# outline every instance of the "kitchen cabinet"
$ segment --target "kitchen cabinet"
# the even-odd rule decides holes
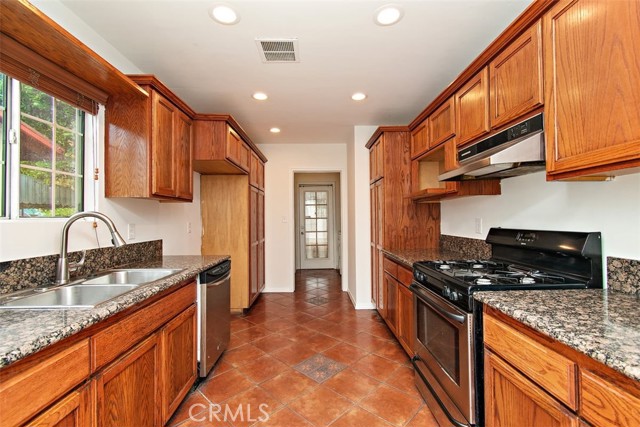
[[[197,114],[194,123],[194,170],[203,174],[245,174],[251,172],[251,156],[259,151],[250,141],[248,136],[230,115],[215,115]]]
[[[490,81],[489,85],[490,95],[490,104],[491,128],[495,129],[519,118],[543,104],[542,48],[542,27],[540,19],[519,37],[508,45],[505,49],[490,62],[489,67]]]
[[[451,138],[455,135],[456,120],[455,111],[455,105],[454,98],[452,96],[430,115],[428,120],[429,124],[429,148],[434,148]]]
[[[384,290],[386,305],[386,309],[383,313],[383,317],[394,336],[397,332],[398,298],[397,299],[398,291],[398,285],[394,277],[389,274],[390,273],[384,272]]]
[[[640,417],[640,384],[590,357],[537,332],[492,308],[485,307],[483,319],[485,354],[485,423],[488,427],[510,425],[540,425],[575,426],[596,425],[602,427],[634,427]]]
[[[125,197],[148,198],[171,201],[191,201],[193,197],[192,138],[192,126],[191,117],[194,113],[189,107],[152,75],[135,75],[129,77],[148,93],[149,97],[132,96],[123,94],[110,97],[106,108],[105,193],[107,197]]]
[[[250,156],[250,185],[260,190],[264,191],[265,189],[264,163],[262,160],[255,152],[251,151]]]
[[[411,133],[411,159],[415,158],[419,156],[429,149],[429,119],[425,119],[422,123],[415,128]]]
[[[455,111],[456,117],[455,124],[457,145],[461,146],[488,133],[490,129],[489,120],[489,77],[488,68],[485,67],[473,77],[455,93]]]
[[[384,138],[378,138],[375,143],[371,146],[370,151],[370,182],[372,183],[380,179],[384,176],[385,155],[384,153],[385,149],[385,145]]]
[[[396,335],[399,342],[410,357],[414,355],[413,347],[414,339],[414,331],[415,325],[413,293],[410,291],[406,282],[400,281],[398,287],[398,305],[397,333]]]
[[[637,171],[640,164],[640,108],[640,62],[637,54],[640,50],[640,26],[638,22],[640,3],[633,1],[620,1],[603,2],[592,0],[558,1],[543,17],[543,26],[545,97],[545,127],[547,178],[552,180],[594,175],[614,175],[618,173]]]
[[[154,334],[107,367],[95,380],[97,399],[97,408],[96,412],[97,424],[102,427],[139,426],[147,426],[152,427],[161,425],[160,388],[160,350],[158,334]]]
[[[92,425],[91,417],[90,394],[90,387],[87,385],[69,393],[57,403],[33,420],[28,423],[28,427],[83,427]]]
[[[162,424],[166,423],[185,397],[196,380],[197,370],[197,360],[196,349],[197,343],[196,306],[192,305],[165,325],[160,332],[162,379]]]
[[[412,271],[397,263],[388,257],[384,256],[382,260],[383,268],[383,288],[384,298],[386,302],[385,310],[379,311],[381,316],[400,344],[410,357],[413,356],[414,324],[414,312],[413,295],[409,288],[413,278]]]
[[[264,246],[265,242],[264,229],[264,192],[253,186],[250,189],[250,271],[249,294],[249,304],[252,304],[264,287]]]

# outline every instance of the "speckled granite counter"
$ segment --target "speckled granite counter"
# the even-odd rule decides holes
[[[194,276],[203,271],[229,258],[228,256],[166,256],[159,259],[137,263],[127,266],[133,268],[160,268],[185,269],[180,273],[141,286],[108,302],[90,309],[66,309],[44,310],[23,309],[0,310],[0,368],[10,364],[74,334],[115,314]]]
[[[430,249],[395,250],[389,250],[383,249],[382,252],[397,262],[411,268],[414,262],[429,260],[445,260],[462,259],[467,258],[459,252],[448,250],[435,249]]]
[[[574,290],[478,292],[473,295],[475,299],[502,312],[536,330],[572,348],[593,358],[635,380],[640,381],[640,317],[637,312],[640,307],[640,296],[613,291],[593,289],[595,290]]]

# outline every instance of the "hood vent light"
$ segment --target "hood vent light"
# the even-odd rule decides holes
[[[292,38],[290,39],[256,39],[256,43],[262,60],[265,63],[275,63],[300,62],[298,47],[298,38]]]

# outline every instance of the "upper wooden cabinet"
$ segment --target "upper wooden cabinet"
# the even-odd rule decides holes
[[[636,1],[563,0],[557,3],[544,17],[544,26],[545,128],[547,170],[549,179],[560,179],[593,174],[610,174],[615,170],[640,166],[640,46],[640,3]]]
[[[457,145],[463,145],[489,132],[489,83],[488,68],[485,67],[465,84],[455,95],[456,131]]]
[[[249,173],[250,181],[250,185],[257,188],[261,190],[265,190],[265,186],[264,179],[265,179],[264,172],[264,163],[256,153],[252,152],[250,154],[250,175]]]
[[[419,156],[428,150],[429,146],[429,119],[426,119],[411,132],[411,159],[415,158]]]
[[[455,110],[455,105],[454,98],[451,97],[429,116],[429,148],[433,148],[444,142],[455,135],[455,125],[456,121]]]
[[[370,182],[372,183],[384,176],[385,162],[385,143],[383,138],[379,138],[370,148]]]
[[[194,170],[203,174],[249,174],[251,169],[251,158],[253,153],[264,163],[266,159],[235,120],[230,115],[197,114],[194,121]]]
[[[192,157],[191,116],[193,111],[152,75],[136,75],[129,77],[150,95],[146,98],[128,95],[118,95],[110,97],[106,108],[105,193],[107,197],[121,197],[154,198],[162,200],[182,200],[191,201],[193,196],[192,185]]]
[[[495,129],[519,117],[543,104],[542,51],[542,34],[541,21],[539,21],[504,49],[489,65],[490,85],[490,103],[491,127]]]

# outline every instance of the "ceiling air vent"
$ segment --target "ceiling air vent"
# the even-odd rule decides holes
[[[268,63],[276,63],[299,62],[298,42],[298,38],[292,38],[290,39],[256,39],[257,46],[263,62]]]

